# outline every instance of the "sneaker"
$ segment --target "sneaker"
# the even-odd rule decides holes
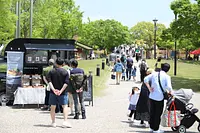
[[[128,121],[132,121],[130,116],[128,119]]]
[[[62,127],[65,128],[72,128],[71,124],[69,122],[65,121],[64,120]]]
[[[56,128],[56,123],[55,122],[51,124],[51,128],[52,127]]]
[[[149,128],[150,126],[147,122],[145,125],[146,128]]]
[[[131,117],[129,117],[128,120],[129,122],[133,122],[134,124],[134,119],[133,121]]]
[[[154,130],[150,128],[150,133],[153,133]]]
[[[76,114],[73,113],[71,113],[67,116],[74,116]]]
[[[44,106],[44,107],[39,108],[43,111],[45,111],[49,109],[47,105],[47,107]]]
[[[139,127],[146,127],[146,124],[145,123],[141,124],[140,122]]]
[[[164,133],[164,131],[160,130],[156,130],[158,131],[153,131],[153,133]]]

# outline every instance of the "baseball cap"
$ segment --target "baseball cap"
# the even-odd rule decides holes
[[[54,64],[55,63],[54,59],[49,59],[49,63],[53,63]]]

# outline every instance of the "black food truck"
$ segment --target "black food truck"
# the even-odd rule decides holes
[[[48,64],[48,60],[52,58],[55,59],[59,57],[60,57],[64,59],[70,59],[75,58],[75,51],[77,51],[77,49],[75,47],[76,41],[72,39],[68,40],[54,39],[43,39],[25,38],[17,38],[8,43],[5,49],[4,57],[6,60],[8,51],[23,52],[24,54],[23,74],[28,75],[35,75],[33,74],[41,75],[42,73],[43,67],[47,66]],[[11,101],[14,99],[14,95],[13,94],[14,92],[17,88],[15,86],[14,90],[8,92],[6,87],[6,95],[9,97],[13,97],[7,100]],[[4,100],[6,100],[5,97],[6,96],[3,96]],[[3,94],[4,93],[0,93],[1,94]]]

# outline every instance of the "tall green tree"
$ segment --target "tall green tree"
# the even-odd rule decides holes
[[[15,29],[15,24],[16,16],[12,10],[11,11],[12,7],[13,0],[0,0],[0,44],[2,44],[6,42],[8,40],[14,37]]]
[[[172,22],[171,27],[173,36],[174,36],[178,39],[186,39],[191,41],[193,46],[199,47],[200,45],[200,36],[199,38],[200,30],[200,12],[200,4],[199,0],[197,0],[197,3],[191,3],[191,1],[189,0],[174,0],[171,4],[170,6],[175,15],[177,15],[177,20]],[[182,40],[181,42],[183,42]]]
[[[154,24],[151,22],[145,22],[143,21],[138,23],[130,29],[131,34],[131,38],[134,40],[143,40],[144,44],[145,42],[147,46],[145,47],[148,49],[152,48],[152,47],[154,43]],[[166,28],[164,24],[159,24],[158,22],[157,27],[157,31],[156,31],[157,33],[156,40],[160,40],[159,39],[162,33]]]
[[[83,25],[83,28],[81,36],[81,41],[89,45],[95,47],[93,48],[98,48],[103,49],[110,50],[116,46],[130,42],[130,34],[128,28],[129,27],[124,26],[119,22],[115,20],[111,20],[107,19],[109,20],[98,20],[90,22],[90,21],[87,23]]]

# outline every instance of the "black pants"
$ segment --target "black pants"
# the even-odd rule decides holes
[[[131,110],[130,115],[129,113],[129,117],[133,117],[132,116],[135,112],[135,110]]]
[[[160,117],[161,117],[163,110],[164,104],[164,100],[160,101],[157,101],[150,99],[150,128],[154,130],[155,131],[157,131],[159,128],[160,123],[161,119]]]
[[[49,103],[49,99],[50,91],[47,91],[46,89],[45,94],[45,105],[47,105],[48,107]]]
[[[146,71],[140,71],[140,78],[142,83],[144,80],[145,75],[146,77]]]
[[[126,70],[126,74],[127,80],[130,80],[131,78],[131,72],[132,68],[127,68]]]

